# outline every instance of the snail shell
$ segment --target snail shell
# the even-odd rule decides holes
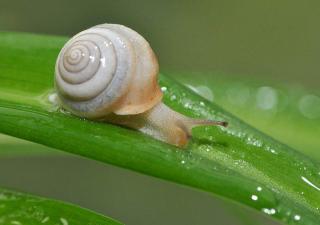
[[[102,24],[88,29],[77,34],[68,41],[59,53],[56,63],[55,72],[55,87],[62,107],[78,116],[94,120],[105,121],[133,128],[168,143],[178,146],[185,146],[191,136],[191,130],[194,126],[205,125],[221,125],[226,126],[226,122],[220,122],[189,118],[171,109],[161,102],[163,95],[157,81],[158,63],[154,53],[146,40],[136,32],[129,28],[122,25],[112,24]]]
[[[69,40],[62,49],[57,60],[55,72],[55,81],[59,96],[65,108],[66,108],[76,115],[88,118],[100,118],[112,112],[118,115],[126,115],[142,113],[148,110],[162,100],[162,93],[157,83],[158,63],[154,53],[145,39],[136,32],[131,29],[121,25],[111,24],[103,24],[88,29],[79,33]]]

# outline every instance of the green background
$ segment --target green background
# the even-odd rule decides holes
[[[118,23],[126,25],[136,30],[147,38],[159,58],[161,71],[204,72],[220,71],[223,76],[269,80],[286,84],[297,84],[317,89],[320,81],[319,53],[320,47],[319,41],[320,1],[259,1],[255,0],[235,1],[166,1],[148,1],[144,0],[132,1],[70,1],[16,0],[6,1],[0,0],[0,30],[19,31],[70,36],[90,26],[102,23]],[[0,160],[0,185],[5,186],[67,201],[98,211],[128,224],[234,224],[248,224],[247,215],[256,217],[253,224],[259,224],[265,217],[234,205],[226,204],[224,200],[208,197],[207,193],[198,192],[167,182],[92,161],[65,154],[58,156],[48,156],[5,158]],[[22,149],[29,148],[43,148],[38,146],[16,141],[10,138],[2,137],[0,148],[4,148],[8,143]],[[267,224],[276,224],[269,220]]]
[[[320,2],[315,0],[273,0],[265,1],[257,0],[227,1],[207,0],[195,1],[167,0],[159,1],[137,0],[121,0],[117,1],[105,0],[94,0],[90,1],[78,0],[58,0],[54,1],[40,0],[0,0],[0,26],[1,30],[21,31],[65,35],[72,35],[90,26],[102,23],[118,23],[126,25],[136,30],[148,39],[158,56],[162,70],[193,71],[222,71],[228,74],[242,74],[272,78],[284,82],[302,82],[318,88],[320,67],[318,61],[320,54],[320,31],[319,27],[320,15]]]

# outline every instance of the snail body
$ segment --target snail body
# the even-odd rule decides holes
[[[68,41],[59,53],[56,63],[55,72],[55,88],[62,106],[75,115],[92,120],[106,121],[111,123],[118,124],[139,130],[158,139],[177,146],[184,146],[191,135],[191,128],[198,125],[210,125],[214,124],[223,125],[225,123],[204,120],[192,119],[174,111],[162,103],[163,95],[157,81],[159,66],[155,55],[149,44],[141,35],[129,28],[122,25],[112,24],[102,24],[88,29],[77,34]]]

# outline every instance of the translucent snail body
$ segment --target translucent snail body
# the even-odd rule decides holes
[[[191,134],[192,127],[200,125],[226,125],[225,123],[205,120],[192,119],[174,111],[162,103],[162,93],[157,81],[159,66],[155,55],[148,43],[141,35],[131,29],[121,25],[113,24],[104,24],[93,27],[81,32],[70,39],[61,50],[56,62],[55,75],[55,85],[59,99],[63,107],[79,117],[108,122],[134,128],[155,138],[177,146],[182,146],[186,145]]]

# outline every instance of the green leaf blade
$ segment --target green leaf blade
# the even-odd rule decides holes
[[[51,225],[56,224],[61,224],[65,225],[70,224],[78,225],[82,224],[99,225],[120,225],[122,224],[110,218],[97,214],[85,209],[80,208],[80,207],[64,203],[59,201],[51,200],[22,193],[6,189],[0,188],[0,224],[8,224],[19,225],[26,224],[30,225],[43,224]]]

